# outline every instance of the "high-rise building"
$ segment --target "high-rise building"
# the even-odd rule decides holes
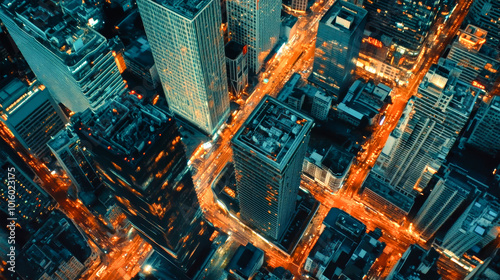
[[[30,230],[32,225],[43,220],[43,216],[55,207],[56,203],[41,187],[34,182],[36,175],[27,166],[17,162],[6,154],[0,151],[0,201],[3,206],[1,210],[9,215],[9,200],[15,204],[13,208],[15,212],[11,217],[16,218],[18,223],[24,228]],[[8,181],[15,181],[15,199],[8,198],[10,194]]]
[[[440,255],[433,247],[427,251],[420,246],[413,243],[404,253],[386,278],[388,280],[407,280],[416,279],[437,280],[441,279],[441,275],[437,273],[437,261]]]
[[[437,172],[469,117],[477,95],[474,87],[459,80],[461,71],[454,62],[444,59],[440,59],[438,64],[432,65],[426,74],[418,89],[417,97],[410,100],[413,108],[404,113],[396,137],[385,144],[391,146],[388,157],[382,157],[372,171],[378,174],[397,190],[409,196],[413,196],[424,189],[432,176]]]
[[[227,71],[227,75],[229,90],[236,97],[240,96],[248,84],[248,75],[247,52],[247,47],[238,43],[234,41],[229,41],[225,46],[226,63]]]
[[[63,113],[53,100],[44,86],[37,82],[34,83],[30,86],[17,79],[13,79],[0,89],[0,120],[4,123],[15,138],[33,155],[40,158],[50,155],[50,150],[46,145],[50,138],[65,127],[66,119]]]
[[[163,255],[184,274],[178,277],[193,277],[204,262],[211,249],[210,239],[214,230],[202,217],[190,171],[187,167],[186,153],[177,127],[173,118],[164,111],[150,104],[142,106],[135,95],[128,95],[122,99],[113,101],[95,114],[89,111],[77,114],[72,118],[74,129],[85,147],[91,154],[101,179],[113,192],[119,205],[134,227],[147,240]]]
[[[356,62],[358,57],[364,28],[366,23],[367,11],[351,3],[344,1],[337,1],[323,17],[319,23],[316,43],[316,47],[312,73],[309,79],[314,83],[322,87],[333,95],[338,99],[339,95],[346,91],[356,66]]]
[[[233,151],[241,218],[269,237],[276,240],[282,236],[295,211],[296,200],[299,187],[303,162],[309,139],[310,132],[314,124],[313,119],[306,115],[297,111],[269,96],[265,96],[232,139]]]
[[[53,1],[45,0],[37,2],[8,0],[0,6],[0,17],[29,65],[38,78],[48,89],[56,101],[74,112],[81,112],[88,108],[95,110],[101,106],[107,101],[125,92],[125,84],[120,74],[112,54],[112,50],[105,37],[88,27],[79,25],[73,20],[62,13],[60,6]]]
[[[63,130],[53,137],[47,144],[60,165],[65,171],[67,175],[71,180],[72,183],[76,188],[78,192],[93,192],[101,186],[101,181],[93,165],[90,153],[82,148],[79,139],[70,128],[68,128]]]
[[[468,140],[469,144],[483,151],[492,155],[497,155],[500,151],[500,97],[495,95],[494,97],[490,97],[483,103],[481,105],[475,117],[475,121],[473,125],[472,132]]]
[[[208,134],[214,134],[229,116],[229,99],[227,84],[223,37],[221,23],[220,3],[215,0],[175,0],[171,1],[159,0],[139,0],[137,2],[148,40],[150,44],[156,66],[170,110],[176,115],[181,117]]]
[[[500,52],[486,44],[487,32],[473,25],[468,25],[460,34],[452,44],[446,58],[456,62],[458,66],[462,66],[462,72],[460,79],[465,82],[469,83],[481,89],[490,90],[494,83],[500,72]]]
[[[429,196],[417,214],[414,223],[416,232],[419,232],[421,238],[427,240],[431,238],[437,231],[469,196],[473,195],[475,191],[474,185],[481,184],[454,166],[449,166],[446,170],[443,175],[438,177],[439,178]]]
[[[248,47],[248,62],[249,70],[255,74],[259,72],[265,59],[279,40],[281,23],[281,14],[282,0],[227,0],[228,27],[230,40],[237,42]]]
[[[481,248],[497,237],[496,234],[492,236],[489,236],[492,229],[495,233],[497,232],[493,229],[499,225],[500,217],[500,204],[496,198],[488,194],[482,196],[475,199],[462,215],[458,219],[448,231],[443,240],[442,247],[456,256],[460,258],[463,254],[477,244]]]
[[[371,33],[370,38],[387,42],[387,46],[391,46],[391,50],[390,55],[386,57],[392,65],[400,66],[407,70],[412,70],[418,59],[424,46],[424,42],[428,35],[431,27],[435,21],[442,1],[438,0],[408,1],[388,0],[371,0],[363,2],[364,8],[369,12],[369,20],[367,24],[367,29]],[[381,48],[383,44],[379,41]]]
[[[40,229],[30,237],[25,246],[22,247],[16,260],[16,264],[24,269],[17,269],[16,271],[21,277],[8,279],[61,279],[74,280],[81,279],[85,272],[92,268],[95,263],[100,261],[100,255],[95,245],[91,246],[87,239],[72,221],[61,212],[57,211],[52,211],[50,216]]]
[[[500,2],[496,0],[477,0],[472,2],[472,4],[465,20],[466,23],[473,24],[480,28],[485,30],[488,34],[487,39],[487,44],[494,48],[499,49],[500,43],[500,21],[498,20],[500,17]]]

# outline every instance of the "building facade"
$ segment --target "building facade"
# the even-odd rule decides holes
[[[343,1],[337,1],[323,17],[319,23],[312,74],[309,78],[312,82],[320,86],[330,93],[334,95],[336,101],[341,93],[346,90],[356,66],[356,61],[358,57],[364,28],[366,23],[367,11],[351,3]]]
[[[485,30],[488,34],[487,39],[487,44],[494,48],[498,48],[500,45],[500,21],[498,20],[500,17],[500,2],[493,0],[478,0],[473,2],[465,20],[466,23],[473,24],[480,28]]]
[[[476,198],[466,210],[458,219],[448,231],[443,240],[442,248],[460,258],[463,254],[477,244],[481,248],[493,240],[497,237],[497,232],[493,228],[498,227],[500,219],[500,204],[497,199],[488,194],[483,195],[483,196]],[[495,231],[493,235],[489,234],[491,230]]]
[[[0,181],[0,199],[3,206],[2,211],[8,214],[9,195],[8,180],[15,180],[15,198],[14,202],[17,202],[15,209],[14,217],[21,226],[29,231],[33,230],[31,225],[42,222],[46,214],[56,206],[56,202],[49,196],[47,192],[34,182],[36,175],[26,166],[21,165],[4,153],[0,152]],[[14,179],[11,175],[15,175]]]
[[[470,136],[467,143],[483,151],[492,155],[497,155],[500,151],[500,141],[497,140],[500,138],[500,97],[497,96],[487,98],[486,102],[482,103],[475,117],[475,122]]]
[[[438,64],[433,64],[426,74],[418,89],[417,97],[411,100],[412,110],[403,115],[401,124],[398,123],[400,136],[385,144],[391,146],[390,157],[381,158],[382,164],[377,163],[377,167],[371,171],[376,172],[397,190],[408,196],[413,196],[422,191],[426,186],[433,174],[437,172],[454,143],[469,117],[478,94],[472,86],[459,81],[461,71],[454,62],[444,59],[440,59]]]
[[[59,164],[65,171],[72,183],[76,188],[78,192],[93,192],[101,186],[101,181],[93,165],[90,153],[82,148],[79,139],[72,130],[68,128],[63,130],[53,137],[47,144],[53,154],[56,158]]]
[[[30,86],[17,79],[13,79],[6,85],[0,89],[0,119],[6,126],[15,138],[33,155],[41,159],[50,155],[50,150],[46,145],[50,138],[64,128],[67,121],[63,113],[53,100],[48,91],[44,86],[37,82],[34,83]]]
[[[462,72],[460,79],[465,82],[473,85],[481,89],[491,90],[494,84],[500,70],[500,50],[497,50],[486,44],[487,40],[487,32],[473,25],[468,25],[460,34],[452,44],[446,58],[456,62],[458,66],[462,66]]]
[[[473,196],[475,189],[471,183],[474,180],[465,174],[457,170],[453,167],[448,167],[443,176],[440,176],[430,195],[425,202],[417,214],[414,223],[415,229],[420,235],[421,239],[429,240],[450,217],[460,205],[462,205],[469,196]]]
[[[326,120],[332,104],[333,98],[332,96],[328,96],[323,92],[319,90],[318,90],[314,96],[311,111],[311,115],[318,120],[322,121]]]
[[[302,166],[309,139],[309,134],[314,124],[311,118],[266,95],[232,139],[233,151],[239,204],[242,219],[267,236],[275,240],[279,239],[285,231],[295,211],[297,193],[299,188]]]
[[[315,151],[309,154],[307,153],[303,163],[303,173],[311,177],[317,182],[326,187],[328,187],[330,192],[335,193],[341,189],[348,175],[351,166],[355,156],[336,147],[332,146],[322,155]]]
[[[180,279],[194,276],[204,262],[204,257],[208,256],[211,249],[210,238],[214,230],[209,224],[202,220],[201,212],[190,173],[183,144],[176,124],[170,115],[150,104],[142,106],[135,95],[130,95],[120,100],[113,101],[94,115],[89,111],[75,115],[72,119],[75,131],[91,154],[95,165],[102,180],[112,191],[119,205],[131,223],[154,248],[179,269]]]
[[[80,26],[74,21],[65,16],[55,2],[46,0],[36,4],[29,1],[5,1],[0,8],[0,17],[26,61],[39,80],[46,86],[55,100],[74,112],[81,112],[88,108],[95,110],[108,101],[124,93],[126,86],[121,76],[112,54],[112,48],[104,37],[92,29],[85,26]]]
[[[257,74],[263,65],[264,61],[274,47],[278,42],[280,34],[282,0],[227,0],[228,29],[230,40],[248,46],[248,63],[249,69],[253,74]]]
[[[137,2],[146,33],[153,55],[155,63],[170,110],[175,114],[207,134],[213,135],[229,116],[229,97],[227,87],[223,34],[221,23],[220,3],[215,0],[193,0],[189,1],[179,0],[172,1],[154,0],[139,0]]]

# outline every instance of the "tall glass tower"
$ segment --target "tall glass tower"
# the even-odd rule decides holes
[[[190,171],[187,167],[186,155],[177,126],[172,118],[165,112],[150,104],[142,106],[134,94],[114,101],[94,114],[89,110],[72,117],[73,126],[83,145],[91,154],[101,179],[113,192],[121,208],[134,227],[152,244],[154,248],[188,277],[193,277],[203,264],[211,249],[210,239],[215,230],[203,220]]]
[[[81,112],[89,108],[95,111],[107,101],[125,92],[125,85],[114,59],[112,50],[106,38],[90,28],[78,25],[75,21],[70,19],[63,14],[56,2],[44,0],[38,2],[9,0],[0,5],[0,18],[7,28],[14,41],[38,79],[45,85],[57,102],[61,103],[73,112]]]
[[[366,22],[367,11],[351,3],[344,1],[337,1],[323,17],[319,23],[314,61],[312,74],[310,80],[314,83],[320,86],[338,98],[340,92],[348,89],[348,84],[355,69],[361,43],[363,32]]]
[[[295,211],[296,202],[303,162],[309,139],[310,132],[314,124],[312,118],[295,110],[266,95],[232,139],[239,205],[242,219],[249,222],[252,226],[272,239],[277,240],[282,236]]]
[[[228,27],[230,38],[233,41],[248,46],[248,61],[249,69],[254,73],[258,73],[265,59],[278,41],[280,34],[282,0],[227,0]]]
[[[221,21],[220,2],[213,0],[138,0],[137,2],[151,48],[160,79],[171,111],[208,134],[214,134],[220,126],[229,117],[229,97],[227,85],[223,35]]]

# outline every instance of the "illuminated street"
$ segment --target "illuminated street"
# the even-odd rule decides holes
[[[362,186],[378,159],[387,141],[395,147],[392,132],[397,126],[410,98],[416,96],[434,100],[434,107],[428,110],[445,110],[454,97],[465,99],[470,92],[476,98],[471,104],[467,121],[463,122],[467,128],[452,130],[453,135],[440,142],[422,131],[423,138],[441,144],[433,160],[442,160],[436,168],[430,163],[424,163],[424,156],[415,160],[428,168],[422,174],[430,169],[434,171],[430,176],[436,181],[440,180],[446,162],[448,153],[460,143],[460,157],[468,144],[475,127],[480,121],[486,123],[487,130],[492,119],[497,120],[500,112],[496,116],[492,113],[500,104],[488,103],[488,110],[482,102],[493,100],[481,82],[494,78],[497,89],[500,76],[490,77],[489,73],[500,73],[500,52],[495,52],[498,65],[484,58],[484,68],[465,65],[478,72],[473,83],[466,83],[469,87],[474,86],[477,91],[455,93],[456,85],[447,82],[462,79],[462,69],[456,77],[443,66],[433,77],[438,85],[432,84],[438,93],[430,97],[421,94],[421,89],[430,83],[427,75],[438,62],[448,55],[458,32],[470,18],[466,17],[478,0],[434,1],[439,7],[434,7],[428,2],[412,2],[412,7],[419,6],[417,13],[423,13],[419,20],[412,11],[406,10],[400,16],[408,21],[395,22],[392,34],[385,30],[371,30],[369,13],[380,14],[384,19],[393,20],[390,12],[375,7],[379,3],[391,3],[383,0],[364,0],[365,4],[353,3],[358,1],[349,1],[348,6],[344,6],[333,16],[329,13],[342,5],[335,0],[318,0],[309,8],[300,9],[287,7],[300,1],[290,0],[275,2],[282,17],[275,18],[279,29],[272,25],[267,31],[263,26],[270,21],[266,14],[279,13],[268,3],[264,4],[266,11],[262,12],[258,0],[254,3],[241,4],[246,1],[230,0],[221,1],[225,6],[221,15],[220,1],[214,0],[171,0],[107,1],[103,4],[97,1],[52,1],[48,4],[42,1],[39,7],[26,7],[24,2],[18,7],[11,1],[0,4],[0,13],[5,35],[17,49],[15,59],[5,47],[4,69],[9,67],[8,62],[23,64],[30,71],[15,73],[20,82],[37,83],[53,95],[53,106],[59,108],[49,115],[54,118],[64,110],[72,118],[63,120],[66,127],[58,131],[71,131],[74,142],[57,151],[45,141],[43,145],[53,156],[35,156],[34,147],[28,145],[6,121],[11,117],[9,111],[16,111],[26,101],[18,101],[3,106],[2,102],[8,98],[7,89],[0,91],[0,115],[5,121],[0,123],[0,150],[8,156],[12,162],[32,170],[36,175],[35,182],[42,187],[55,202],[55,208],[63,212],[84,236],[93,254],[99,256],[97,261],[77,260],[74,254],[58,264],[48,257],[50,252],[34,247],[27,242],[22,251],[40,252],[38,258],[27,258],[36,265],[37,273],[51,279],[61,271],[68,274],[60,279],[120,280],[173,279],[168,277],[181,277],[174,279],[221,280],[228,279],[228,274],[238,274],[227,267],[240,245],[251,244],[264,252],[264,260],[248,279],[252,279],[261,267],[271,272],[280,266],[291,272],[296,279],[350,279],[344,270],[348,263],[355,262],[361,279],[380,280],[392,277],[395,270],[404,265],[395,265],[400,261],[416,261],[420,256],[411,258],[404,252],[410,252],[414,246],[439,255],[427,264],[439,273],[444,280],[463,280],[473,267],[478,267],[485,263],[476,256],[496,238],[498,246],[500,216],[493,207],[477,198],[483,192],[496,191],[500,178],[495,168],[490,176],[497,180],[494,186],[484,184],[486,191],[478,187],[474,190],[463,189],[463,200],[439,223],[433,216],[431,225],[437,224],[428,243],[424,241],[414,229],[419,217],[414,219],[413,214],[417,209],[412,209],[409,220],[405,217],[398,221],[380,209],[374,209],[361,199]],[[257,191],[249,195],[240,190],[238,205],[243,217],[228,210],[221,201],[217,201],[212,189],[228,163],[233,163],[239,189]],[[250,116],[261,102],[266,104],[265,96],[277,97],[295,73],[301,74],[299,85],[314,83],[318,88],[307,91],[303,88],[290,93],[286,101],[276,101],[279,106],[266,107],[262,114],[259,107],[255,115],[273,114],[279,116],[271,120],[266,119],[262,123]],[[452,244],[451,229],[446,228],[445,238],[435,232],[444,233],[445,227],[457,225],[454,232],[465,234],[464,226],[470,221],[470,231],[478,240],[463,238],[467,250],[456,250],[458,258],[448,258],[450,250],[440,250],[446,236]],[[297,228],[301,219],[290,219],[291,200],[307,201],[312,195],[316,201],[317,211],[306,227]],[[341,79],[347,77],[352,81],[361,79],[368,84],[373,81],[371,92],[364,88],[344,100],[365,95],[359,103],[344,110],[334,98],[345,95],[344,89],[349,89]],[[399,71],[405,67],[412,68],[398,77],[405,77],[404,82],[381,71],[377,73],[374,66],[360,65],[360,40],[370,43],[367,53],[373,52],[372,56],[362,53],[363,59],[378,60],[386,50],[382,66]],[[332,159],[319,154],[321,149],[325,152],[323,140],[332,148],[337,148],[354,159],[344,166],[345,173],[336,172],[331,161],[329,165],[324,162]],[[267,239],[254,227],[268,234],[272,231],[280,242],[293,242],[293,238],[299,239],[295,229],[306,229],[293,252],[286,252],[281,247]],[[495,29],[486,31],[477,27],[476,38],[466,38],[468,51],[478,46],[477,53],[486,41],[487,33],[491,38]],[[331,208],[338,208],[351,216],[348,224],[347,214],[334,221],[342,231],[350,232],[343,235],[329,232],[331,225],[327,223]],[[263,194],[262,207],[254,211],[245,211],[240,202],[248,197],[253,198],[258,196],[252,194]],[[438,114],[431,113],[424,123],[404,128],[410,135],[419,129],[432,131],[435,126],[427,123]],[[454,166],[465,184],[476,181],[474,172],[460,166]],[[358,235],[362,226],[351,218],[357,219],[366,226],[366,232],[381,229],[382,236],[373,237],[358,247],[368,234]],[[385,94],[382,98],[374,93],[377,82],[384,83],[389,87],[390,99]],[[31,111],[24,121],[35,127],[42,126],[49,116],[39,121]],[[231,58],[224,46],[228,41],[241,47],[240,53]],[[239,76],[244,75],[244,82],[240,89],[231,91],[232,82],[231,75]],[[302,165],[305,153],[308,163],[324,173],[312,176]],[[240,149],[235,140],[233,153],[232,140],[240,139],[242,133],[248,138],[248,145]],[[423,279],[428,272],[409,273],[404,280]],[[339,128],[338,139],[321,139],[337,133],[331,132],[338,126],[348,131],[342,135]],[[423,181],[418,181],[407,189],[399,188],[389,191],[401,191],[401,195],[410,196],[409,191]],[[423,48],[419,56],[411,46],[422,34],[426,35],[417,43]],[[308,196],[294,196],[299,179],[300,173],[300,187]],[[472,260],[469,267],[457,260],[465,255]],[[256,173],[250,176],[238,168],[238,163]],[[423,205],[442,206],[441,197]],[[397,164],[397,168],[414,170],[408,162]],[[264,50],[263,44],[276,46],[286,41],[281,48]],[[283,235],[284,219],[290,224],[290,233]],[[389,199],[379,196],[384,208],[390,208]],[[323,24],[342,31],[337,34],[328,29],[323,33]],[[297,113],[292,110],[294,99],[300,99]],[[128,83],[122,75],[126,69],[125,75],[133,76],[133,83]],[[58,242],[53,243],[61,247],[60,251],[69,256],[68,250]],[[252,77],[253,67],[259,63],[260,72]],[[327,264],[311,264],[316,256]],[[422,198],[428,198],[429,192],[435,186],[426,188]],[[408,1],[395,1],[399,6],[407,8]],[[314,63],[315,55],[321,67],[333,69],[320,70]],[[378,250],[377,255],[367,249],[368,243]],[[269,56],[268,61],[256,63],[264,54]],[[435,151],[424,147],[422,154],[429,155]],[[420,270],[409,264],[404,263],[408,271]],[[480,16],[485,17],[485,7],[490,8],[494,4],[486,3]],[[346,38],[323,38],[322,33]],[[245,251],[243,258],[250,262],[252,255]],[[60,163],[67,160],[74,164],[69,168]],[[73,278],[66,276],[72,274],[76,266],[80,269]],[[231,63],[242,63],[234,67],[236,73],[231,73]],[[80,148],[88,152],[78,156],[74,156]],[[162,262],[169,262],[164,268],[167,273],[160,271]],[[26,138],[35,134],[33,129],[25,133]],[[212,141],[200,143],[203,138],[207,138],[209,134]],[[494,22],[494,28],[500,27],[500,18]],[[335,163],[339,166],[345,163],[339,157]],[[56,139],[45,130],[44,137]],[[24,97],[34,95],[31,91],[20,95]],[[499,152],[490,155],[494,160],[498,159]],[[126,29],[128,23],[138,32]],[[242,188],[243,181],[253,187]],[[260,130],[257,136],[247,131]],[[413,144],[412,148],[418,146],[419,152],[423,144]],[[268,34],[271,43],[263,42]],[[270,183],[262,183],[264,179],[274,180]],[[115,218],[111,225],[105,219]],[[55,25],[60,17],[65,22]],[[234,192],[225,192],[234,199]],[[320,90],[325,84],[332,88]],[[327,112],[320,117],[312,113],[320,115],[321,110]],[[254,12],[260,12],[259,17],[250,14]],[[484,117],[488,112],[492,114],[489,119]],[[329,277],[322,274],[329,269]],[[154,98],[143,93],[154,93]],[[53,73],[49,71],[52,67],[58,71]],[[260,220],[264,226],[255,226]],[[476,60],[467,58],[472,65]],[[289,26],[285,24],[288,20],[293,23]],[[235,13],[230,7],[238,7]],[[408,182],[406,177],[398,181]],[[74,194],[73,188],[78,190],[79,194]],[[47,277],[49,268],[53,274]],[[231,115],[226,122],[228,110]],[[255,217],[245,216],[251,212]],[[114,14],[108,19],[105,14]],[[270,35],[278,32],[277,38]],[[352,61],[355,69],[349,68]],[[364,6],[373,5],[372,10]],[[50,54],[42,53],[46,48]],[[312,129],[314,117],[316,127]],[[343,85],[332,84],[331,80]],[[131,90],[132,84],[139,85]],[[419,155],[414,152],[412,159]],[[410,67],[408,61],[415,62]],[[448,192],[458,192],[458,188]],[[500,205],[496,200],[492,205]],[[403,39],[397,37],[398,31]],[[357,137],[362,140],[351,141]],[[267,160],[270,166],[264,166]],[[372,254],[373,258],[365,262]],[[155,269],[160,275],[154,275]],[[332,193],[336,186],[337,193]],[[162,256],[156,259],[153,255]],[[342,74],[342,78],[334,77]],[[412,110],[411,117],[416,113]],[[223,74],[229,77],[219,77]]]
[[[386,119],[383,125],[377,127],[371,138],[363,146],[364,152],[357,156],[357,163],[351,167],[350,175],[340,193],[336,195],[332,195],[313,184],[303,181],[303,187],[309,190],[322,205],[293,255],[288,258],[284,253],[261,238],[255,238],[256,233],[236,220],[223,214],[213,197],[210,185],[231,157],[230,139],[246,119],[261,98],[266,94],[276,96],[293,72],[305,71],[311,66],[305,62],[314,56],[309,48],[314,45],[314,35],[311,35],[310,28],[317,28],[317,22],[335,1],[329,1],[322,6],[318,4],[311,14],[300,18],[298,24],[302,27],[297,37],[274,62],[264,76],[270,81],[266,84],[261,81],[247,100],[243,108],[238,111],[231,124],[223,130],[213,147],[207,152],[208,156],[196,167],[198,171],[193,177],[196,184],[201,205],[205,212],[207,219],[225,232],[230,233],[240,244],[252,243],[263,250],[269,258],[268,263],[271,267],[283,266],[299,277],[304,262],[318,237],[321,223],[331,207],[338,207],[365,223],[369,231],[377,227],[384,231],[381,240],[387,244],[385,252],[390,252],[391,265],[394,265],[399,257],[411,244],[419,242],[418,235],[409,231],[408,225],[401,227],[383,215],[353,199],[364,179],[375,162],[389,135],[396,125],[408,100],[415,92],[423,77],[431,65],[436,62],[446,45],[450,42],[465,16],[464,9],[468,9],[472,0],[460,2],[441,32],[445,36],[439,36],[415,67],[415,73],[406,87],[398,87],[394,89],[393,104],[387,107]],[[385,264],[381,258],[380,263],[375,263],[370,275],[374,277],[382,277],[387,275],[392,267]],[[201,145],[191,158],[191,162],[203,153]],[[464,276],[446,275],[446,279],[457,279]],[[384,266],[383,271],[377,270],[379,265]],[[304,50],[305,54],[296,61]],[[306,45],[306,49],[298,47]]]

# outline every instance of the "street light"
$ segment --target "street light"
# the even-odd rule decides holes
[[[150,274],[152,271],[152,267],[151,265],[147,265],[144,267],[144,271],[146,274]]]

